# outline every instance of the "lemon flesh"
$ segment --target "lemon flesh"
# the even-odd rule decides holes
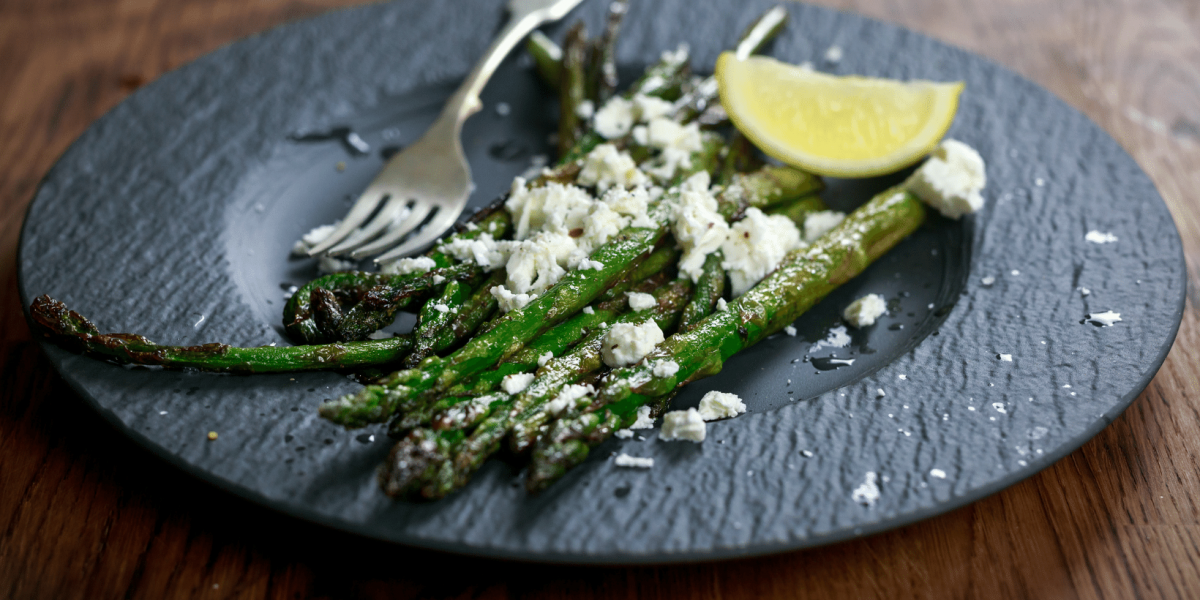
[[[765,153],[785,163],[819,174],[840,177],[867,177],[894,172],[921,159],[942,139],[954,119],[963,82],[945,83],[829,75],[757,55],[738,60],[732,52],[724,52],[717,61],[716,72],[722,104],[735,126]]]

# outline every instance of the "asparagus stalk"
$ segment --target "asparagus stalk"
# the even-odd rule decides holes
[[[605,28],[601,36],[595,43],[591,50],[587,96],[598,106],[607,101],[614,93],[618,83],[618,79],[615,58],[616,42],[624,16],[627,10],[627,0],[615,0],[609,4]]]
[[[438,333],[450,325],[462,310],[473,297],[471,287],[458,281],[449,281],[444,287],[440,296],[427,302],[420,310],[418,322],[411,335],[416,341],[414,349],[421,348],[409,354],[403,362],[406,367],[414,366],[426,356],[432,353],[432,347],[429,342]]]
[[[564,42],[560,82],[560,113],[558,133],[558,156],[566,156],[579,140],[581,125],[578,108],[586,98],[585,67],[587,46],[585,25],[581,22],[570,29]]]
[[[156,344],[143,336],[132,334],[103,334],[87,319],[66,307],[63,303],[44,295],[36,298],[30,308],[31,316],[43,335],[70,349],[109,359],[122,364],[153,365],[176,369],[194,369],[206,371],[240,373],[267,373],[339,369],[393,362],[404,356],[413,345],[410,336],[398,336],[386,339],[304,346],[270,346],[243,348],[216,343],[193,346],[169,346]]]
[[[562,49],[552,40],[541,32],[536,30],[527,38],[526,49],[533,58],[536,69],[543,82],[555,90],[559,89],[561,73]]]
[[[533,419],[564,386],[595,374],[600,367],[598,340],[602,337],[604,331],[597,331],[584,342],[567,354],[552,360],[540,369],[537,377],[526,390],[517,396],[494,394],[457,404],[458,412],[436,416],[434,421],[442,426],[457,425],[462,429],[436,431],[418,428],[399,442],[380,472],[380,479],[385,491],[393,495],[420,494],[427,498],[439,498],[462,486],[486,459],[498,450],[502,441],[519,419]],[[654,291],[659,304],[651,313],[627,313],[619,318],[640,320],[652,317],[668,327],[680,311],[687,297],[688,282],[677,280]],[[430,449],[427,441],[436,439],[436,447]],[[463,429],[475,426],[469,436]],[[425,445],[422,449],[411,448],[414,445]]]

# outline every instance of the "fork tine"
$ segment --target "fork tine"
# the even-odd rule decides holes
[[[370,186],[363,192],[342,221],[326,239],[316,245],[308,251],[308,256],[316,256],[323,253],[329,248],[339,243],[349,235],[371,215],[384,197],[382,190],[375,186]]]
[[[418,202],[413,205],[411,211],[404,221],[388,230],[384,235],[357,249],[350,255],[354,258],[362,258],[388,249],[423,222],[435,205]]]
[[[410,200],[394,193],[378,213],[375,218],[328,251],[328,255],[335,256],[344,254],[366,243],[394,224],[394,219]]]
[[[454,211],[439,209],[428,224],[398,247],[382,255],[375,260],[376,264],[398,259],[404,255],[416,250],[437,239],[443,233],[452,226],[458,215]]]

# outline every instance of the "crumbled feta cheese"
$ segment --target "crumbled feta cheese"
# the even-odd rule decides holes
[[[589,119],[595,114],[595,104],[590,100],[584,100],[578,104],[575,111],[577,116],[582,119]]]
[[[829,210],[824,211],[817,211],[806,216],[804,223],[804,241],[810,244],[841,223],[845,217],[845,213]]]
[[[655,378],[666,378],[674,376],[679,370],[679,366],[674,360],[664,360],[656,363],[651,371]]]
[[[988,276],[981,278],[981,284],[987,287],[992,286],[995,282],[995,277],[991,276]]]
[[[613,434],[618,438],[623,439],[627,439],[632,438],[634,434],[632,430],[628,429],[619,429]]]
[[[658,437],[663,441],[684,440],[696,442],[702,442],[706,436],[706,425],[699,412],[694,408],[690,408],[685,411],[674,411],[666,413],[663,418],[663,424]]]
[[[635,121],[634,107],[633,102],[620,96],[615,96],[595,113],[593,124],[594,130],[606,139],[612,139],[622,137],[629,132]]]
[[[562,390],[553,400],[547,403],[545,409],[548,414],[555,416],[560,414],[578,400],[594,393],[595,389],[591,385],[583,384],[574,384],[564,387]]]
[[[582,188],[573,185],[550,182],[538,187],[528,188],[524,179],[515,178],[504,206],[511,214],[514,227],[514,239],[525,240],[539,231],[567,234],[572,230],[582,228],[594,199]]]
[[[560,280],[566,273],[566,268],[578,248],[571,236],[565,234],[542,231],[535,234],[532,238],[516,243],[506,265],[507,276],[506,287],[517,293],[542,293]]]
[[[445,277],[441,275],[433,275],[432,281],[434,285],[440,285],[446,281]]]
[[[602,340],[602,357],[605,364],[611,367],[618,367],[631,365],[638,362],[665,339],[662,331],[654,320],[650,319],[642,323],[617,323],[610,330],[606,332]]]
[[[660,156],[653,162],[654,166],[647,172],[660,181],[670,180],[679,168],[687,168],[691,166],[691,155],[702,149],[702,138],[698,123],[694,122],[684,125],[663,116],[649,121],[647,128],[647,145],[660,150]]]
[[[710,391],[703,396],[700,403],[698,412],[704,421],[709,421],[726,418],[730,418],[746,412],[747,408],[738,395],[716,391]]]
[[[864,482],[855,489],[851,495],[852,500],[861,504],[868,506],[872,506],[880,497],[880,491],[876,483],[877,477],[876,473],[868,471],[865,475]]]
[[[585,260],[581,262],[578,268],[582,270],[602,270],[605,265],[598,261],[594,261],[589,259],[585,259]]]
[[[1091,323],[1103,327],[1111,326],[1118,322],[1122,321],[1119,313],[1108,310],[1108,311],[1097,313],[1090,313],[1086,316],[1086,320]]]
[[[543,366],[547,363],[554,358],[553,352],[547,351],[539,357],[537,362],[539,367]]]
[[[595,311],[593,307],[589,306],[585,306],[582,310],[583,313],[588,314],[590,315],[595,313]]]
[[[722,312],[727,311],[728,305],[724,298],[718,298],[716,305],[716,310]]]
[[[647,180],[645,174],[640,171],[632,157],[627,152],[619,151],[613,144],[599,144],[585,158],[580,172],[577,178],[578,183],[585,186],[595,186],[601,194],[614,187],[625,189],[644,184]]]
[[[320,256],[318,259],[317,269],[320,274],[328,274],[355,270],[357,267],[357,263],[353,261],[343,260],[328,256]]]
[[[957,219],[964,214],[976,212],[982,207],[984,200],[980,193],[986,184],[985,165],[983,160],[973,148],[959,141],[946,139],[937,146],[926,161],[909,178],[904,185],[907,189],[948,218]]]
[[[636,144],[642,146],[648,146],[648,128],[643,125],[637,125],[632,128],[631,135]]]
[[[1000,360],[1004,362],[1012,362],[1013,359],[1011,354],[1007,354],[1001,353],[1002,354],[998,354],[999,361]]]
[[[647,310],[654,307],[658,304],[653,295],[645,293],[631,292],[627,292],[628,303],[631,310],[636,311],[640,311]]]
[[[876,389],[876,397],[878,398],[882,398],[886,396],[886,392],[881,388]]]
[[[673,111],[673,104],[670,102],[657,97],[644,95],[639,93],[634,96],[633,100],[637,121],[646,123],[659,118],[666,117]]]
[[[392,333],[382,330],[378,330],[369,334],[368,333],[368,338],[374,340],[389,339],[393,337]]]
[[[1101,232],[1097,230],[1090,230],[1085,236],[1086,241],[1098,244],[1111,243],[1118,241],[1118,237],[1109,232]]]
[[[940,479],[945,479],[947,476],[944,470],[936,468],[930,469],[929,476]]]
[[[491,234],[484,232],[474,239],[468,239],[456,238],[442,245],[439,249],[445,254],[452,257],[461,262],[473,261],[488,272],[505,265],[514,246],[513,242],[497,242]]]
[[[722,265],[728,272],[732,288],[732,294],[736,297],[742,295],[775,269],[788,252],[803,245],[800,233],[793,222],[785,216],[779,215],[768,216],[757,208],[752,207],[745,210],[745,217],[733,225],[721,247],[725,260]]]
[[[654,458],[638,457],[634,457],[624,453],[620,453],[614,460],[614,464],[621,467],[640,468],[652,468],[654,464]]]
[[[423,256],[419,257],[405,258],[387,264],[381,270],[386,273],[402,275],[416,273],[424,273],[436,267],[436,262],[431,258]]]
[[[525,390],[532,382],[535,378],[534,373],[518,373],[505,376],[502,381],[501,386],[504,391],[511,395],[517,394]]]
[[[837,45],[831,45],[826,51],[824,55],[825,60],[831,63],[839,63],[843,56],[843,49]]]
[[[883,297],[877,294],[869,294],[854,301],[843,312],[843,318],[853,327],[860,328],[872,325],[886,312],[886,303]]]
[[[652,428],[654,424],[654,419],[650,417],[651,409],[647,406],[642,406],[638,409],[636,421],[628,428],[632,430],[648,429]]]
[[[500,311],[506,313],[523,308],[535,299],[538,295],[525,293],[515,294],[504,286],[501,285],[491,288],[490,293],[495,297],[498,302]]]
[[[578,238],[578,245],[584,253],[588,253],[606,243],[615,236],[629,224],[630,218],[622,215],[616,211],[608,204],[600,202],[593,205],[589,211],[582,235]]]
[[[307,256],[309,250],[327,239],[333,232],[339,223],[321,225],[314,228],[303,235],[297,240],[292,249],[292,254],[298,256]]]
[[[788,325],[784,327],[784,332],[789,336],[794,338],[797,334],[797,330],[793,325]]]
[[[707,256],[721,247],[725,241],[730,228],[724,218],[717,210],[717,201],[707,190],[701,191],[690,188],[681,192],[674,208],[672,230],[677,242],[683,250],[679,265],[680,272],[688,276],[695,283],[703,272],[703,264]]]
[[[439,312],[444,314],[450,311],[450,308],[446,304],[440,303],[436,303],[433,308]]]

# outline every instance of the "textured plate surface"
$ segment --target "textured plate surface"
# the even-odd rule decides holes
[[[124,368],[45,347],[61,374],[113,424],[157,454],[222,488],[301,518],[382,539],[467,553],[548,561],[631,563],[710,559],[819,545],[893,527],[950,510],[1025,478],[1082,444],[1124,410],[1157,371],[1175,336],[1184,306],[1184,265],[1178,233],[1150,180],[1105,132],[1048,92],[988,61],[894,26],[818,8],[788,3],[792,21],[772,50],[776,57],[833,72],[968,82],[951,135],[976,147],[988,162],[987,209],[959,224],[937,219],[796,323],[800,335],[772,337],[678,397],[677,405],[694,404],[708,388],[737,392],[751,405],[751,414],[711,425],[703,445],[634,439],[610,442],[540,497],[524,494],[517,465],[491,460],[466,490],[435,504],[393,502],[379,493],[372,472],[389,448],[381,430],[345,432],[316,418],[316,403],[358,386],[334,373],[241,377]],[[220,49],[144,87],[92,126],[49,173],[31,206],[20,245],[21,299],[48,293],[93,319],[103,331],[136,331],[164,343],[282,344],[278,323],[284,289],[313,275],[312,262],[287,260],[288,248],[301,232],[344,214],[345,200],[372,178],[385,147],[415,139],[500,24],[503,3],[480,0],[465,20],[455,4],[405,1],[338,12],[285,26]],[[553,101],[519,59],[509,61],[484,95],[488,108],[469,122],[464,138],[476,175],[475,205],[495,197],[544,145],[554,124]],[[663,49],[687,41],[698,69],[704,69],[769,2],[757,1],[738,9],[717,0],[634,0],[622,34],[619,62],[646,65]],[[840,307],[866,291],[885,294],[893,309],[878,325],[845,338],[836,327]],[[352,126],[372,147],[357,157],[335,140],[298,142],[295,136]],[[889,182],[834,183],[829,202],[849,209]],[[650,471],[618,470],[606,457],[616,450],[657,460]],[[819,373],[804,357],[855,357],[852,367]],[[1087,313],[1120,311],[1123,321],[1104,329],[1080,323]],[[605,5],[592,0],[576,12],[597,32]],[[867,505],[852,497],[872,473],[879,499]],[[1090,230],[1112,233],[1118,241],[1101,245],[1084,240]],[[845,49],[840,63],[821,60],[832,44]]]

